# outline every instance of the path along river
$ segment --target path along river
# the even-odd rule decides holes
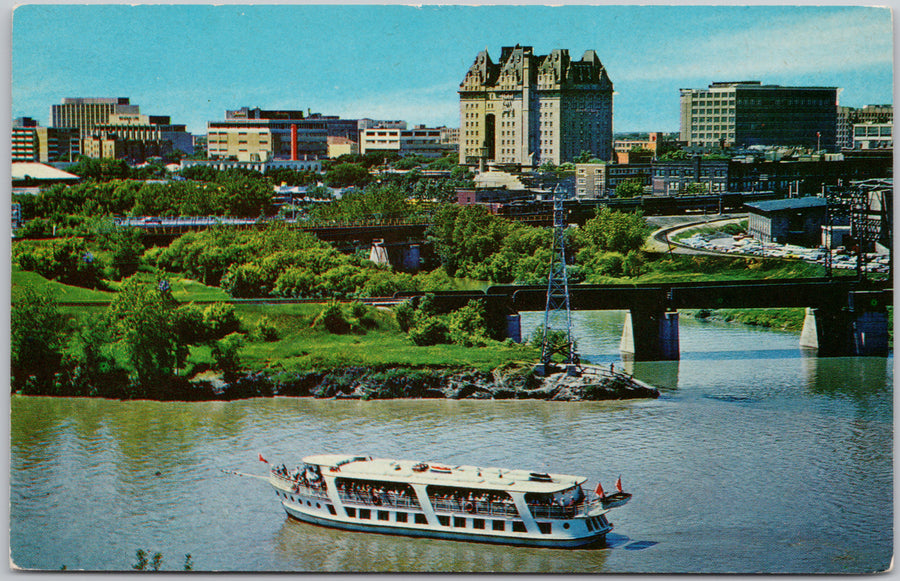
[[[461,401],[324,401],[282,398],[230,402],[182,403],[15,397],[11,400],[10,541],[12,563],[22,568],[112,570],[130,569],[137,549],[163,553],[163,569],[179,569],[189,552],[197,570],[250,571],[742,572],[867,572],[887,569],[893,552],[892,409],[893,358],[816,358],[802,355],[796,334],[681,319],[681,362],[646,363],[630,367],[637,377],[662,387],[660,399],[622,402]],[[611,513],[615,528],[605,548],[585,550],[534,549],[344,532],[289,521],[264,482],[222,474],[222,467],[264,473],[256,454],[295,466],[305,453],[362,451],[373,455],[567,472],[601,479],[608,490],[619,475],[634,496],[632,503]],[[580,352],[596,363],[621,365],[617,349],[624,313],[575,313]],[[526,335],[541,316],[535,313],[522,317]]]

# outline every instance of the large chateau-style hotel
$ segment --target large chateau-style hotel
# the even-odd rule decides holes
[[[556,164],[571,161],[585,150],[598,159],[609,160],[612,155],[612,110],[613,86],[604,67],[593,50],[587,50],[578,62],[571,59],[567,49],[556,49],[546,56],[534,55],[531,46],[502,47],[499,63],[494,64],[486,49],[480,52],[460,85],[460,162],[469,165],[496,163],[536,167],[548,161]]]

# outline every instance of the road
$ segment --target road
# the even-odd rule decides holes
[[[669,242],[669,238],[677,232],[687,228],[715,223],[721,225],[739,221],[746,219],[747,215],[717,214],[718,215],[694,216],[654,216],[646,217],[646,221],[657,228],[648,239],[644,247],[648,252],[698,255],[721,255],[724,253],[695,249]]]

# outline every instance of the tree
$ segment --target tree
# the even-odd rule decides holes
[[[339,163],[325,173],[324,183],[328,186],[340,188],[352,186],[363,186],[367,184],[372,180],[367,169],[362,165],[351,163]]]
[[[33,385],[38,389],[44,389],[60,367],[64,342],[65,323],[55,302],[48,293],[38,291],[30,287],[26,287],[20,290],[15,288],[11,309],[10,329],[12,385],[14,389],[20,389],[28,384]],[[35,377],[32,381],[28,381],[29,377]]]
[[[621,182],[616,186],[615,193],[616,197],[623,198],[631,198],[643,195],[644,187],[640,178],[629,178]]]
[[[574,158],[574,163],[579,164],[584,164],[589,163],[593,156],[590,151],[582,150],[580,154]]]
[[[146,389],[153,389],[166,385],[187,354],[185,346],[179,339],[175,322],[175,302],[162,284],[157,286],[140,282],[132,277],[125,282],[109,308],[109,324],[124,345],[139,384]]]
[[[578,243],[590,251],[602,250],[607,251],[612,251],[627,255],[629,251],[640,249],[648,233],[649,228],[640,211],[634,213],[618,212],[605,207],[598,211],[595,217],[587,221],[577,235]]]

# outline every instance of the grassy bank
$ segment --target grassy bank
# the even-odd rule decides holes
[[[736,323],[767,328],[798,332],[802,330],[805,317],[805,308],[772,308],[770,309],[723,309],[690,311],[690,316],[702,320],[720,321],[730,323]]]
[[[282,372],[296,372],[352,366],[382,367],[391,366],[425,367],[464,366],[480,370],[489,370],[510,362],[535,360],[538,355],[530,346],[496,342],[484,347],[466,347],[455,345],[416,346],[399,328],[392,312],[385,309],[369,309],[365,326],[344,334],[332,334],[314,323],[323,306],[316,304],[295,305],[257,305],[236,307],[243,327],[253,329],[265,317],[277,330],[278,340],[269,342],[250,342],[240,351],[241,365],[249,369]]]

